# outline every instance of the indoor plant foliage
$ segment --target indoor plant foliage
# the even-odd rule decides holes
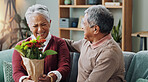
[[[22,66],[24,67],[24,70],[25,68],[28,74],[28,76],[31,76],[31,78],[34,82],[38,82],[38,80],[39,76],[43,74],[44,72],[44,58],[48,55],[52,55],[57,54],[57,52],[52,50],[46,50],[43,54],[40,48],[44,46],[43,44],[46,40],[45,39],[39,40],[40,37],[37,37],[37,40],[32,40],[24,42],[26,41],[24,41],[20,44],[22,45],[16,45],[14,49],[18,51],[20,54],[22,58],[23,64]]]
[[[121,26],[121,20],[120,18],[117,26],[113,26],[112,33],[111,34],[114,40],[118,43],[120,43],[122,38],[121,36],[122,36],[120,28]]]
[[[42,52],[39,48],[43,47],[44,45],[43,44],[46,40],[45,39],[39,40],[39,37],[37,37],[37,40],[33,39],[35,40],[25,41],[27,42],[23,41],[21,45],[16,45],[14,49],[18,51],[21,55],[21,56],[31,59],[44,59],[47,55],[51,55],[56,54],[58,53],[52,50],[46,50],[43,54]]]

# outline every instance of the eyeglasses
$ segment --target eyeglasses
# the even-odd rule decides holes
[[[84,28],[85,27],[84,22],[84,18],[82,18],[81,21],[81,28]]]
[[[84,22],[84,18],[82,18],[81,22],[81,26],[82,28],[86,27]],[[90,28],[94,27],[96,25],[91,25]]]

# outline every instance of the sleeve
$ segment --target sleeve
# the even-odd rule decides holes
[[[72,52],[80,52],[81,50],[82,45],[84,41],[84,39],[77,41],[70,40],[68,39],[63,39],[65,40],[69,50]]]
[[[22,82],[23,79],[28,78],[30,77],[28,76],[22,76],[21,78],[20,76],[19,82]]]
[[[85,82],[107,82],[110,78],[115,72],[118,65],[117,62],[118,60],[115,56],[114,58],[111,56],[114,56],[112,52],[104,51],[106,52],[104,52],[100,55],[107,55],[107,57],[98,58],[96,61],[96,64],[94,68],[87,79],[86,80]],[[95,79],[94,77],[95,75]]]
[[[69,74],[70,70],[70,54],[67,46],[64,40],[60,41],[62,42],[59,42],[58,48],[59,46],[58,51],[58,67],[57,71],[59,71],[61,73],[62,77],[62,79],[65,79],[68,74]]]
[[[20,54],[15,50],[14,50],[12,58],[12,62],[13,74],[13,78],[15,82],[19,82],[19,79],[23,76],[27,76],[27,72],[26,71],[22,66],[21,64],[22,60]]]

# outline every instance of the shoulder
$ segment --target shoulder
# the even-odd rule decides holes
[[[65,40],[63,40],[63,39],[56,36],[52,35],[52,39],[56,42],[59,43],[63,43],[64,42],[65,44]]]
[[[117,60],[121,58],[122,58],[123,55],[122,52],[121,48],[119,47],[117,43],[115,43],[112,39],[106,43],[104,45],[103,44],[99,50],[99,54],[101,59],[107,58]]]

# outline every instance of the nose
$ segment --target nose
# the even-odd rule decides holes
[[[38,32],[41,33],[43,29],[40,25],[38,28]]]

